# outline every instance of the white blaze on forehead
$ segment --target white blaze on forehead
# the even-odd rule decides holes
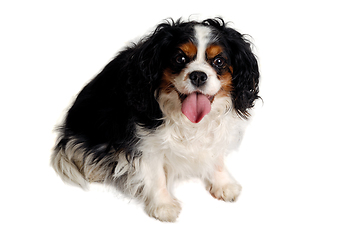
[[[205,72],[208,76],[211,75],[215,74],[211,66],[207,63],[206,58],[206,50],[210,43],[211,43],[212,37],[211,29],[206,26],[198,25],[194,27],[195,31],[195,44],[197,48],[196,59],[194,59],[194,61],[190,63],[187,70],[191,72],[194,71],[201,71]]]
[[[209,44],[211,40],[211,30],[209,27],[200,25],[196,25],[198,26],[195,26],[195,35],[197,46],[197,57],[196,61],[206,61],[205,57],[206,55],[205,54],[207,47]]]

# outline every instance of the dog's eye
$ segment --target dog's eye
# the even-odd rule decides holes
[[[224,67],[226,62],[224,58],[220,57],[216,57],[213,62],[213,65],[218,68],[220,68]]]
[[[187,58],[183,55],[177,55],[174,59],[175,63],[179,65],[183,65],[187,63]]]

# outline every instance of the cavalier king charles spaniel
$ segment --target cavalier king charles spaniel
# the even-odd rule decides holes
[[[142,202],[148,215],[162,221],[176,221],[182,206],[172,193],[174,183],[179,180],[194,177],[202,179],[207,189],[214,198],[226,201],[235,201],[241,192],[241,187],[229,173],[224,164],[224,159],[228,153],[238,147],[252,108],[259,92],[259,73],[257,60],[251,50],[251,44],[242,34],[230,27],[220,18],[201,21],[177,21],[169,20],[157,26],[151,34],[122,51],[91,81],[81,90],[67,114],[63,124],[59,128],[59,137],[52,154],[51,165],[64,181],[86,188],[89,182],[100,182],[112,185],[123,193]]]

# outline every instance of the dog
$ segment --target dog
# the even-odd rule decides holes
[[[143,203],[147,214],[161,221],[175,222],[181,210],[180,202],[173,196],[174,183],[180,180],[195,177],[202,179],[207,189],[214,198],[226,201],[235,201],[241,192],[241,187],[229,173],[224,164],[224,159],[229,152],[238,148],[252,108],[259,97],[259,72],[257,59],[251,49],[252,44],[246,37],[231,27],[221,17],[200,21],[166,20],[158,25],[152,33],[122,51],[104,67],[100,73],[82,89],[68,111],[63,124],[57,129],[59,134],[51,159],[51,165],[64,181],[86,188],[90,182],[100,182],[113,186],[124,194]]]

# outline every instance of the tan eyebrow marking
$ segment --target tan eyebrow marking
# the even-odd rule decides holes
[[[218,45],[211,45],[206,49],[206,53],[207,59],[212,59],[216,57],[218,55],[223,52],[222,47]]]
[[[186,42],[188,43],[183,44],[179,47],[187,56],[188,57],[191,59],[193,59],[197,53],[197,48],[194,43],[190,42]]]

